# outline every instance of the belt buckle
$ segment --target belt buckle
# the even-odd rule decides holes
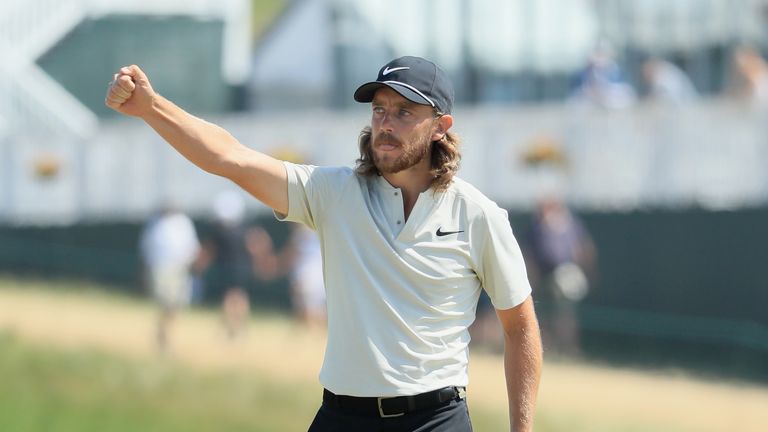
[[[385,414],[382,407],[382,400],[387,399],[391,399],[394,397],[377,397],[377,399],[378,411],[381,418],[386,418],[399,417],[404,415],[405,413],[404,412],[393,414]]]
[[[457,387],[458,397],[462,400],[466,398],[466,387]]]

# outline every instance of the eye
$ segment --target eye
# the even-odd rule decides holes
[[[384,112],[384,108],[380,106],[373,106],[373,113],[378,114],[383,114]]]
[[[398,115],[402,117],[410,116],[411,114],[411,112],[404,109],[400,109]]]

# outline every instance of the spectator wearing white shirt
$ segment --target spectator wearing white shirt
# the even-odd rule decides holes
[[[147,280],[151,293],[160,306],[156,335],[158,346],[161,351],[167,349],[169,327],[177,310],[189,304],[191,296],[192,283],[191,268],[199,253],[200,246],[194,225],[188,216],[170,206],[166,206],[146,224],[140,239],[140,251],[146,270]]]

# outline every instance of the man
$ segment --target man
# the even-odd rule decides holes
[[[529,274],[545,312],[540,309],[541,325],[545,345],[550,344],[547,351],[577,357],[581,355],[578,313],[578,303],[588,295],[590,281],[595,279],[597,274],[596,267],[597,252],[591,237],[579,218],[573,214],[564,202],[556,196],[550,195],[540,201],[534,214],[526,236]]]
[[[105,104],[121,113],[142,118],[185,157],[208,172],[227,177],[274,210],[279,218],[303,223],[317,231],[323,246],[328,315],[328,342],[320,379],[324,387],[323,402],[309,431],[470,431],[471,427],[465,400],[469,334],[481,288],[486,290],[493,302],[505,332],[505,364],[511,431],[531,431],[541,364],[541,343],[524,264],[505,212],[463,180],[453,178],[459,163],[458,139],[449,130],[452,125],[453,89],[445,73],[433,63],[415,56],[395,59],[380,69],[377,80],[362,85],[355,93],[355,99],[372,105],[371,126],[364,128],[359,141],[361,156],[355,169],[305,166],[282,162],[243,146],[222,128],[191,116],[154,92],[145,74],[136,66],[124,67],[114,76]]]
[[[188,216],[167,203],[158,213],[148,221],[140,236],[139,247],[146,271],[147,280],[152,294],[160,308],[156,330],[156,339],[158,348],[162,353],[168,349],[171,324],[178,310],[188,305],[191,298],[192,279],[191,270],[200,250],[200,246],[194,224]]]
[[[248,292],[248,285],[253,273],[250,254],[246,244],[247,228],[244,223],[245,207],[244,199],[238,191],[228,189],[220,192],[215,197],[213,203],[214,219],[202,243],[202,248],[198,265],[200,272],[205,272],[205,289],[208,298],[221,302],[222,322],[228,338],[233,340],[240,336],[246,329],[250,313],[250,302]]]

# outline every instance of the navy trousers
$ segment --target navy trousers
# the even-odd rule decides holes
[[[323,403],[309,428],[308,432],[472,432],[472,427],[465,399],[454,399],[436,407],[411,412],[399,417],[382,418],[377,415],[365,414]]]

